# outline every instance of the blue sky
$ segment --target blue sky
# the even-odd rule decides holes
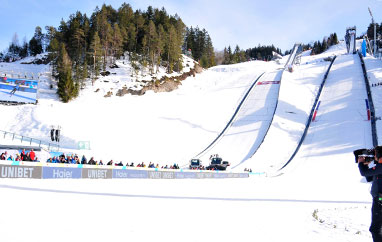
[[[0,51],[6,49],[11,41],[14,33],[17,33],[20,44],[25,36],[28,42],[33,35],[36,26],[44,27],[50,25],[57,27],[61,19],[67,20],[69,16],[78,10],[90,16],[96,6],[100,6],[104,3],[112,5],[116,9],[124,2],[128,3],[135,9],[146,10],[149,5],[159,8],[164,6],[168,13],[172,15],[176,13],[180,16],[187,26],[198,26],[207,30],[211,37],[215,48],[220,50],[229,45],[233,46],[237,44],[243,49],[257,46],[258,44],[265,45],[273,44],[284,51],[293,47],[296,42],[308,43],[311,41],[320,40],[331,33],[336,32],[339,38],[343,38],[346,28],[350,26],[357,26],[357,35],[365,31],[371,20],[368,10],[368,6],[372,9],[376,22],[382,23],[382,0],[280,0],[238,0],[234,1],[220,0],[163,0],[159,1],[151,0],[137,0],[127,1],[111,0],[107,1],[95,0],[0,0]]]

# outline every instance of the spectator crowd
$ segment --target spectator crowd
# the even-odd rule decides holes
[[[15,156],[9,155],[7,151],[3,152],[0,156],[0,160],[18,161],[26,161],[37,162],[38,160],[35,153],[33,149],[32,149],[28,152],[24,149],[20,152],[20,154],[18,153],[17,152]]]
[[[150,168],[171,169],[179,169],[179,165],[174,163],[173,165],[169,166],[170,165],[160,166],[157,162],[157,164],[151,162],[147,165],[143,162],[139,163],[136,165],[132,162],[129,164],[128,162],[124,164],[122,161],[118,162],[113,162],[115,161],[111,160],[105,164],[102,160],[96,161],[93,156],[88,160],[84,154],[81,158],[81,160],[77,154],[69,154],[67,155],[63,154],[59,155],[61,156],[56,156],[52,157],[47,160],[47,163],[53,163],[74,164],[93,165],[97,165],[118,166],[135,167],[146,168]]]
[[[382,86],[382,82],[379,82],[374,84],[373,82],[372,87],[381,86]]]

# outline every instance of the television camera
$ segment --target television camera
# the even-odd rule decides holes
[[[355,156],[355,161],[356,163],[360,162],[358,160],[359,157],[364,157],[364,161],[365,163],[374,161],[375,159],[378,160],[381,158],[382,158],[382,146],[376,146],[375,148],[371,149],[360,149],[356,150],[353,152]]]

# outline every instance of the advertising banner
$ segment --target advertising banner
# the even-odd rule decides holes
[[[240,178],[240,174],[238,173],[228,173],[227,176],[227,178]]]
[[[82,171],[82,178],[97,179],[112,179],[113,175],[113,173],[111,169],[87,168],[83,168]]]
[[[42,167],[40,166],[25,166],[5,165],[0,165],[0,178],[30,178],[41,179],[42,173]]]
[[[205,178],[209,179],[213,178],[213,173],[209,172],[205,172],[201,173],[197,173],[197,178],[202,179],[207,179]]]
[[[74,178],[79,179],[77,178],[82,178],[81,170],[83,170],[81,168],[77,168],[59,167],[44,167],[43,169],[43,173],[42,178],[45,179],[69,179]]]
[[[226,173],[213,173],[213,178],[228,178],[228,174]]]
[[[176,179],[196,179],[197,177],[196,172],[177,172],[176,175]]]
[[[239,178],[248,178],[249,176],[249,174],[247,173],[239,173]]]
[[[148,171],[148,177],[151,179],[173,179],[177,178],[175,176],[175,172],[159,171]]]
[[[248,178],[250,173],[236,173],[214,172],[180,172],[170,171],[123,169],[113,169],[91,168],[84,168],[60,167],[38,166],[32,166],[16,165],[0,165],[0,178],[24,178],[47,179],[78,179],[82,178],[93,179],[148,179],[210,179],[219,178],[217,179],[226,178]]]
[[[113,177],[114,179],[131,178],[137,178],[139,179],[144,178],[148,178],[148,171],[144,170],[137,170],[119,169],[114,169],[113,172]]]

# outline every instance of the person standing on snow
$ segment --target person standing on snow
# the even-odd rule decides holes
[[[372,181],[371,194],[373,198],[372,207],[372,213],[371,224],[369,230],[371,232],[372,236],[374,242],[382,242],[382,146],[378,146],[370,152],[374,152],[374,161],[367,161],[365,156],[361,156],[367,149],[358,150],[354,151],[354,153],[361,175],[365,177],[368,181]]]
[[[35,153],[33,149],[32,148],[29,154],[31,161],[34,161],[35,159]]]
[[[55,131],[55,138],[56,142],[59,142],[60,140],[60,131],[61,130],[57,129]]]
[[[54,138],[55,130],[56,129],[51,129],[51,133],[50,131],[51,136],[51,140],[54,141],[55,141],[55,136]]]

